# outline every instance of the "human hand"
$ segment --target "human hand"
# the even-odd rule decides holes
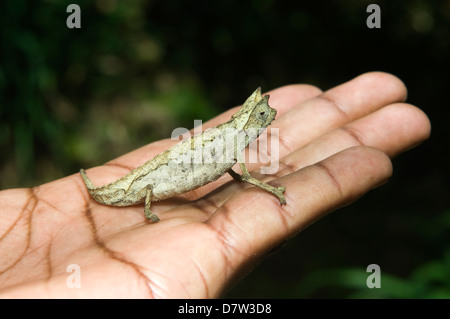
[[[286,205],[281,207],[276,197],[258,188],[233,181],[228,173],[214,182],[176,198],[152,203],[152,209],[162,220],[153,225],[144,218],[143,205],[121,208],[100,205],[90,198],[79,174],[75,174],[31,189],[13,189],[0,192],[0,297],[81,298],[103,297],[120,298],[153,297],[158,298],[218,298],[244,272],[250,271],[269,251],[313,222],[339,207],[350,203],[389,178],[392,171],[390,158],[427,139],[430,132],[430,124],[425,114],[414,106],[402,103],[406,97],[406,89],[401,81],[389,74],[374,72],[365,74],[323,93],[317,88],[307,85],[290,85],[270,91],[270,105],[278,110],[277,118],[270,127],[279,129],[280,151],[280,170],[274,175],[251,174],[276,186],[285,186]],[[89,171],[89,176],[96,185],[103,185],[124,175],[129,171],[177,142],[167,139],[150,144]],[[69,264],[77,264],[81,272],[81,288],[69,288],[66,282],[71,274],[66,271]],[[232,109],[204,124],[204,130],[227,120],[237,109]],[[247,164],[250,172],[261,165]]]

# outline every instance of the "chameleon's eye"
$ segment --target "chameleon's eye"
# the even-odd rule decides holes
[[[266,111],[262,111],[258,113],[258,117],[260,121],[265,122],[267,118],[268,114]]]

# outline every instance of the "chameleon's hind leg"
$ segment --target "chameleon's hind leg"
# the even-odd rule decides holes
[[[150,185],[147,186],[145,201],[145,210],[144,208],[145,217],[154,223],[159,221],[159,219],[157,215],[151,212],[150,208],[151,206],[152,193],[152,189]]]
[[[242,171],[242,175],[240,175],[231,169],[228,172],[233,178],[240,181],[249,183],[265,190],[271,193],[276,196],[279,200],[281,205],[286,204],[285,196],[284,195],[285,187],[274,187],[267,184],[252,177],[249,173],[244,163],[239,163]]]

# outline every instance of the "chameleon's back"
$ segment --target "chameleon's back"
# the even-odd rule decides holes
[[[241,153],[246,145],[237,148],[234,142],[239,132],[231,127],[222,127],[222,129],[214,128],[206,130],[202,133],[180,143],[170,149],[167,162],[134,182],[137,187],[142,187],[148,184],[152,184],[152,200],[160,200],[184,193],[204,185],[217,179],[228,171],[237,161],[236,151]]]

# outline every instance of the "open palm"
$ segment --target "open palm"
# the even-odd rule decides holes
[[[31,189],[13,189],[0,192],[0,297],[116,297],[195,298],[218,297],[243,274],[251,270],[269,251],[319,218],[341,206],[348,204],[388,179],[392,172],[390,158],[428,138],[430,127],[427,116],[414,106],[402,103],[406,97],[406,89],[401,81],[386,73],[373,72],[365,74],[323,93],[317,88],[307,85],[290,85],[271,91],[270,105],[278,110],[278,116],[271,126],[279,129],[280,151],[279,171],[275,174],[264,176],[255,171],[250,174],[277,186],[286,186],[286,205],[281,207],[277,198],[260,189],[234,181],[227,174],[214,182],[181,196],[152,204],[152,209],[162,220],[153,225],[144,218],[143,205],[121,208],[100,205],[91,199],[78,173]],[[113,181],[177,142],[162,139],[87,172],[97,186]],[[204,129],[228,120],[237,109],[232,109],[204,124]],[[70,266],[75,264],[80,280],[78,289],[70,284]],[[257,169],[260,164],[247,164],[250,171]]]

